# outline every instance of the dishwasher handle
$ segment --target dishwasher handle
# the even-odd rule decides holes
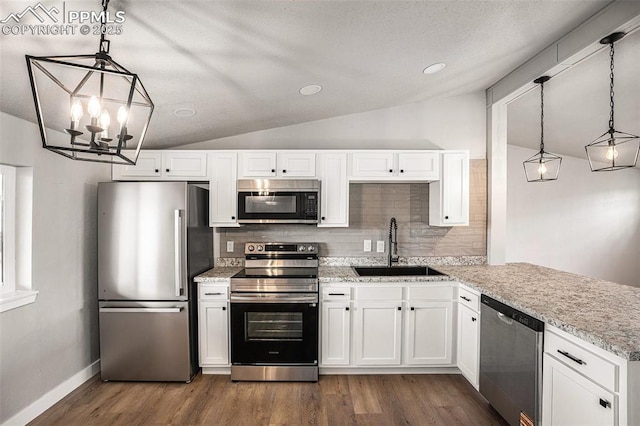
[[[99,313],[178,313],[182,311],[182,307],[153,308],[149,308],[139,307],[134,308],[118,307],[103,307],[99,308]]]
[[[499,319],[503,322],[508,325],[512,325],[513,323],[513,319],[510,318],[506,315],[500,312],[496,312],[497,315]]]

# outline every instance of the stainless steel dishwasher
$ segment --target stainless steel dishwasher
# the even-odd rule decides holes
[[[539,425],[541,420],[542,363],[544,323],[530,316],[487,296],[481,295],[481,326],[479,391],[510,425]]]

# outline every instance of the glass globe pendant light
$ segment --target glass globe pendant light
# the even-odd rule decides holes
[[[116,62],[109,55],[110,40],[105,39],[108,0],[101,0],[103,11],[101,17],[101,34],[98,53],[85,55],[36,57],[25,55],[43,147],[66,157],[77,160],[119,164],[135,164],[149,125],[154,106],[139,77]]]
[[[609,129],[603,134],[585,147],[590,166],[592,171],[613,171],[633,167],[637,164],[638,157],[640,152],[640,137],[635,135],[615,130],[614,121],[614,43],[624,37],[626,33],[620,32],[616,32],[600,40],[601,44],[610,44],[610,108]]]
[[[542,76],[532,82],[540,85],[541,115],[541,130],[540,149],[538,153],[523,162],[526,177],[528,182],[543,182],[557,180],[562,160],[558,155],[545,151],[544,146],[544,83],[552,77],[546,76]]]

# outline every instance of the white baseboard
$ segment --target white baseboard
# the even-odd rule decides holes
[[[2,426],[20,426],[25,425],[44,412],[100,371],[100,361],[98,360],[77,373],[48,392],[31,404],[6,421]]]

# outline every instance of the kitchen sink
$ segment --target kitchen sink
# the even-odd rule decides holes
[[[397,266],[395,267],[352,267],[359,276],[441,276],[446,274],[426,266]]]

